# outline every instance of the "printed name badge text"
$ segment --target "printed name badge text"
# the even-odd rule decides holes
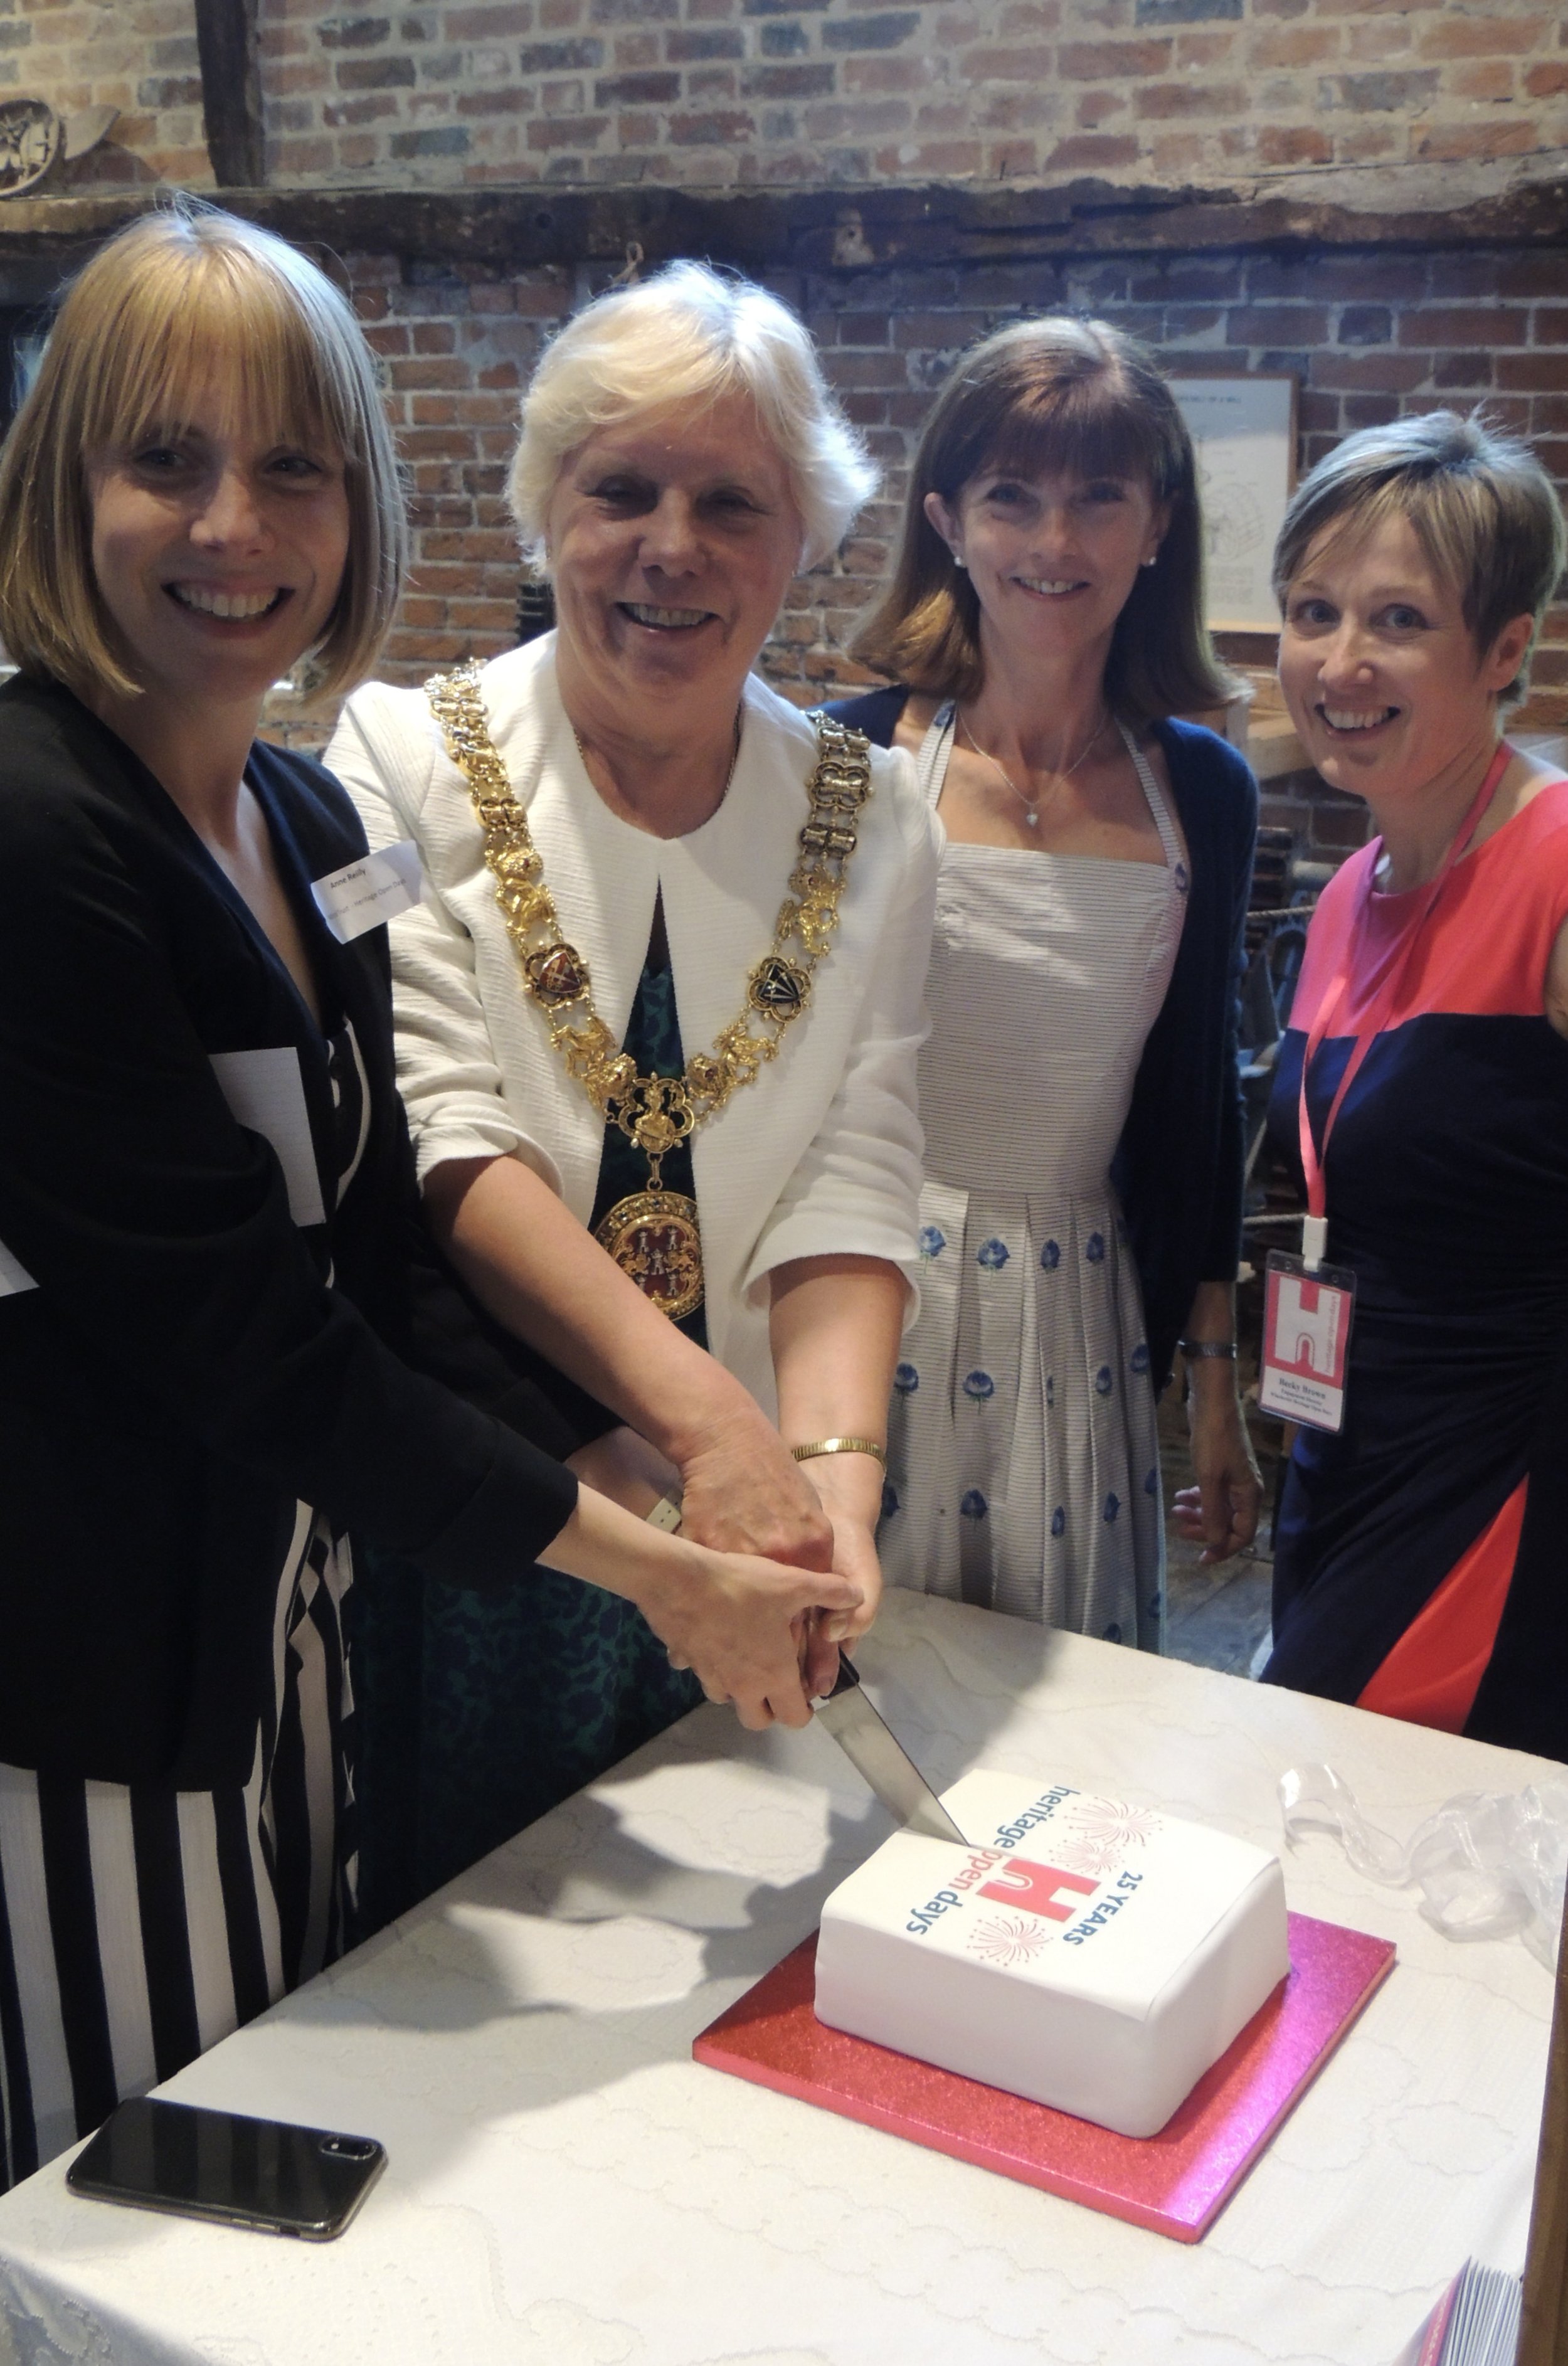
[[[311,895],[334,936],[344,945],[414,906],[421,900],[422,874],[417,847],[411,839],[371,852],[312,884]]]
[[[1337,1433],[1343,1425],[1348,1351],[1354,1307],[1355,1280],[1348,1269],[1322,1266],[1309,1274],[1302,1258],[1275,1251],[1269,1256],[1258,1402],[1263,1409],[1297,1424]]]

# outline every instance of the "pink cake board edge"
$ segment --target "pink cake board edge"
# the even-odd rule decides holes
[[[1184,2242],[1199,2241],[1393,1966],[1393,1943],[1303,1915],[1289,1915],[1292,1972],[1156,2137],[1134,2139],[829,2028],[813,2010],[816,1933],[807,1939],[694,2041],[693,2056],[702,2063]]]

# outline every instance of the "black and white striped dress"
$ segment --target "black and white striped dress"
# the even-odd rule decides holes
[[[18,2180],[100,2124],[118,2100],[148,2090],[335,1958],[351,1940],[355,1874],[353,1815],[353,1697],[344,1643],[343,1607],[353,1578],[349,1545],[319,1512],[300,1503],[277,1583],[273,1635],[274,1686],[244,1786],[187,1793],[152,1783],[121,1786],[0,1766],[0,2188]],[[371,1118],[365,1066],[351,1024],[329,1040],[339,1200],[364,1155]]]

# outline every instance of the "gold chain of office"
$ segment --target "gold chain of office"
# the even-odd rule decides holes
[[[829,952],[862,808],[872,792],[869,742],[863,735],[815,713],[818,756],[807,785],[808,809],[770,951],[749,974],[743,1012],[717,1036],[711,1051],[692,1055],[677,1077],[641,1074],[595,1011],[587,962],[565,938],[526,816],[489,732],[474,661],[424,684],[452,760],[468,783],[496,896],[526,987],[544,1016],[552,1044],[600,1114],[636,1144],[649,1162],[649,1189],[617,1202],[599,1224],[595,1238],[671,1319],[692,1313],[703,1301],[703,1266],[695,1201],[661,1187],[661,1162],[775,1056],[784,1033],[807,1007],[815,966]]]

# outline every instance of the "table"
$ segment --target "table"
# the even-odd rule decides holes
[[[391,2166],[344,2240],[321,2248],[116,2209],[70,2197],[56,2162],[0,2202],[0,2359],[15,2366],[1389,2366],[1466,2253],[1517,2269],[1523,2257],[1552,1984],[1517,1938],[1456,1945],[1422,1922],[1409,1896],[1368,1885],[1325,1838],[1286,1858],[1290,1904],[1396,1939],[1400,1966],[1202,2244],[1186,2248],[693,2064],[692,2037],[814,1926],[824,1894],[889,1826],[824,1731],[743,1736],[727,1710],[704,1708],[169,2084],[178,2098],[378,2135]],[[873,1695],[939,1786],[975,1763],[1112,1790],[1278,1846],[1277,1776],[1292,1763],[1327,1758],[1354,1784],[1367,1810],[1401,1833],[1457,1791],[1521,1789],[1547,1763],[925,1597],[895,1595],[860,1656]]]

